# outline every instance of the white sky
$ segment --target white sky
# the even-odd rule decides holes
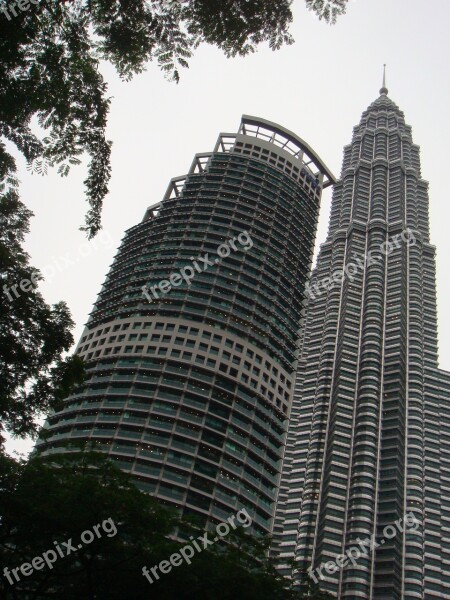
[[[292,31],[297,43],[274,53],[264,46],[253,56],[228,60],[215,48],[204,46],[194,56],[179,85],[167,82],[155,65],[129,83],[121,82],[109,65],[102,66],[112,100],[108,134],[113,143],[112,162],[113,174],[103,213],[104,231],[111,243],[99,240],[87,248],[84,234],[77,229],[83,222],[86,206],[83,195],[83,181],[86,176],[85,166],[76,167],[67,179],[61,179],[54,172],[44,177],[30,176],[20,160],[21,197],[35,213],[26,247],[31,256],[31,264],[39,269],[57,263],[55,276],[39,286],[48,302],[67,301],[76,324],[73,336],[78,339],[125,230],[142,220],[146,207],[161,200],[171,177],[186,174],[195,153],[211,151],[220,131],[235,132],[244,113],[272,120],[294,131],[312,146],[336,175],[340,174],[343,146],[351,141],[352,127],[359,122],[361,114],[378,95],[382,76],[382,64],[387,62],[389,95],[405,113],[407,123],[413,127],[414,141],[421,146],[422,174],[430,183],[431,242],[437,246],[437,284],[441,367],[450,370],[450,310],[447,260],[450,253],[448,179],[448,157],[450,89],[449,78],[449,49],[450,1],[443,0],[350,0],[347,14],[333,27],[328,26],[306,10],[304,0],[294,0],[295,20]],[[331,195],[327,189],[323,198],[316,247],[326,238]],[[30,448],[30,442],[16,441],[8,445],[8,449],[22,451]],[[68,267],[67,259],[75,263]]]

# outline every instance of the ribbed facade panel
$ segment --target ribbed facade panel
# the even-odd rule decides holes
[[[412,133],[401,112],[383,89],[379,98],[368,108],[354,132],[352,144],[345,147],[342,174],[334,189],[328,238],[322,247],[309,283],[309,291],[274,530],[275,538],[274,552],[280,557],[282,573],[291,576],[290,560],[295,559],[294,583],[301,586],[308,569],[316,570],[373,535],[379,546],[331,573],[323,569],[320,586],[342,599],[387,600],[450,598],[450,574],[448,558],[449,510],[450,375],[437,369],[437,332],[434,249],[429,243],[428,184],[421,179],[419,147],[412,143]],[[420,525],[403,532],[395,525],[412,512]],[[397,244],[391,242],[408,229],[413,232],[415,243],[407,243],[407,235]],[[390,539],[384,534],[388,525],[397,529]]]

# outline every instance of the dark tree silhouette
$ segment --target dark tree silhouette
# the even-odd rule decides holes
[[[123,600],[127,598],[137,600],[302,600],[300,594],[284,588],[285,582],[276,572],[273,564],[266,558],[267,540],[253,538],[244,530],[231,530],[228,536],[205,548],[202,541],[198,541],[201,551],[192,556],[191,563],[180,564],[150,583],[141,570],[145,566],[150,569],[171,557],[186,544],[171,537],[177,527],[197,539],[203,534],[193,523],[180,521],[148,495],[138,490],[129,476],[117,469],[105,455],[86,451],[32,459],[27,463],[19,463],[9,458],[0,456],[0,553],[2,596],[5,600],[80,600]],[[33,568],[33,560],[51,550],[48,562],[34,560],[37,567]],[[94,533],[96,524],[99,534],[93,539],[84,531]],[[20,567],[25,563],[32,567],[24,566],[25,576]],[[209,541],[215,534],[209,533]]]
[[[58,408],[62,399],[68,395],[75,385],[82,382],[84,374],[83,362],[77,357],[63,358],[63,353],[71,347],[73,340],[70,330],[73,325],[68,308],[63,302],[50,306],[46,304],[42,296],[34,288],[41,278],[40,273],[29,265],[28,256],[22,249],[22,242],[27,231],[31,213],[19,200],[15,191],[10,190],[0,201],[0,449],[3,441],[2,431],[7,430],[19,436],[24,436],[36,433],[36,417]]]

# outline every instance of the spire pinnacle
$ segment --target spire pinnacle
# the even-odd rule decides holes
[[[382,87],[380,90],[380,94],[385,95],[389,94],[388,93],[388,90],[386,86],[386,64],[384,64],[383,75],[383,82]]]

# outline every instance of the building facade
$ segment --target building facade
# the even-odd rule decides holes
[[[213,152],[196,155],[188,175],[173,179],[162,202],[148,209],[141,223],[127,231],[76,350],[87,361],[88,378],[80,392],[66,399],[64,409],[50,417],[37,449],[40,453],[63,452],[87,440],[113,458],[121,468],[132,474],[138,486],[187,516],[194,515],[207,526],[225,519],[244,507],[253,518],[253,531],[263,534],[271,530],[287,421],[297,363],[298,325],[301,316],[304,288],[311,264],[322,189],[334,182],[332,175],[312,149],[295,134],[266,120],[244,116],[238,133],[221,134]]]
[[[435,248],[430,244],[427,182],[421,177],[419,147],[413,143],[411,130],[383,84],[379,98],[364,112],[360,123],[354,130],[352,143],[345,148],[341,177],[334,188],[328,235],[308,285],[308,298],[276,516],[274,552],[280,556],[282,572],[301,587],[308,573],[324,588],[340,599],[388,600],[450,598],[450,374],[438,369],[435,273]]]

